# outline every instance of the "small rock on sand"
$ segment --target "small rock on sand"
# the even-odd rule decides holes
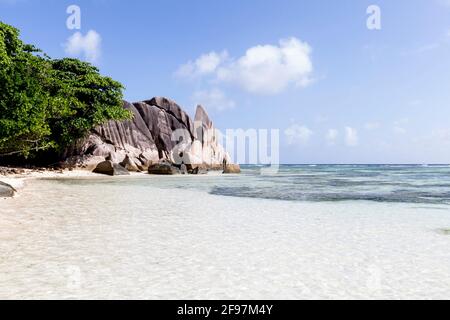
[[[8,184],[5,183],[0,181],[0,198],[9,197],[13,197],[16,191],[13,187]]]

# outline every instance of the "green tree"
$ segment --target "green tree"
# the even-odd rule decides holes
[[[33,156],[45,150],[60,151],[84,136],[91,129],[110,120],[123,120],[131,118],[131,113],[123,108],[122,95],[123,86],[118,82],[110,78],[100,75],[98,69],[88,63],[73,59],[53,60],[34,47],[23,43],[19,38],[19,31],[13,27],[0,22],[0,155],[17,155],[26,157]]]
[[[10,26],[0,23],[0,153],[13,153],[21,151],[27,156],[31,148],[40,149],[51,147],[51,142],[42,138],[49,135],[51,131],[45,117],[47,103],[50,96],[45,91],[43,83],[49,79],[47,75],[50,65],[45,59],[37,55],[38,51],[32,47],[24,44],[19,40],[19,34],[18,30]]]
[[[101,76],[98,69],[88,63],[73,59],[51,60],[51,80],[47,89],[51,97],[51,105],[52,115],[49,119],[49,123],[52,131],[52,140],[63,146],[71,143],[76,139],[82,138],[89,130],[110,120],[120,120],[129,119],[131,115],[128,111],[123,108],[122,92],[123,86],[118,82],[108,77]]]

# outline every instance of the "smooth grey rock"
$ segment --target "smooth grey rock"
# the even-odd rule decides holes
[[[171,175],[180,174],[180,170],[167,161],[162,161],[162,162],[155,164],[150,165],[148,171],[149,174],[158,175]]]
[[[145,172],[147,172],[149,167],[149,166],[153,164],[153,161],[145,159],[140,157],[139,159],[138,159],[140,163],[137,163],[137,165],[140,171]]]
[[[126,158],[119,164],[123,167],[128,171],[131,172],[137,172],[141,171],[137,165],[142,163],[137,159],[134,159],[130,158],[127,154]]]
[[[223,173],[226,174],[237,174],[241,173],[241,170],[239,165],[235,164],[227,164],[224,169]]]
[[[189,173],[190,174],[196,175],[200,175],[207,174],[208,172],[208,170],[204,168],[200,167],[196,167],[192,169]]]
[[[186,112],[184,112],[180,106],[172,100],[164,97],[155,97],[150,100],[144,102],[152,106],[156,106],[161,109],[165,110],[165,112],[171,115],[183,126],[192,134],[194,129],[192,120]],[[190,137],[193,138],[193,136]]]
[[[95,173],[108,175],[113,176],[128,175],[130,174],[125,168],[118,164],[112,162],[112,161],[108,160],[102,162],[98,164],[96,168],[93,172]]]
[[[183,163],[180,167],[180,173],[183,174],[183,175],[188,173],[187,166],[184,164]]]
[[[195,118],[194,117],[195,125],[194,131],[195,137],[196,139],[203,143],[206,141],[204,139],[205,135],[205,131],[211,129],[213,129],[213,124],[204,108],[200,105],[198,105],[196,109]]]
[[[171,122],[169,115],[163,110],[155,106],[149,105],[143,102],[138,102],[140,103],[135,103],[135,107],[139,112],[143,120],[146,124],[152,134],[153,139],[155,143],[156,148],[158,151],[158,159],[168,159],[171,151],[175,145],[175,143],[172,139],[172,127],[175,127],[174,121]]]
[[[134,119],[120,122],[118,121],[111,121],[101,126],[97,127],[94,132],[103,139],[102,140],[111,144],[117,149],[118,148],[126,149],[130,146],[143,151],[149,149],[156,149],[156,147],[152,135],[140,114],[133,104],[124,101],[124,108],[132,112]]]
[[[2,198],[9,197],[13,197],[16,191],[13,187],[8,184],[4,183],[0,181],[0,197]]]

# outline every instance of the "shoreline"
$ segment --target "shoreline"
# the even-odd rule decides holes
[[[146,172],[129,172],[130,174],[126,176],[111,176],[92,172],[87,170],[79,169],[63,169],[59,170],[55,169],[54,170],[41,168],[37,169],[28,169],[16,167],[8,167],[8,170],[17,173],[0,174],[0,181],[9,185],[16,190],[15,197],[27,186],[27,182],[31,180],[42,179],[59,179],[82,178],[104,179],[108,178],[112,179],[117,178],[129,178],[158,176],[171,177],[189,177],[196,176],[194,177],[220,176],[224,175],[220,171],[210,170],[207,174],[197,175],[153,175]]]
[[[26,187],[27,181],[35,179],[44,178],[67,178],[90,177],[94,177],[99,175],[89,171],[83,170],[59,170],[37,169],[11,168],[7,167],[11,172],[15,171],[17,173],[9,173],[4,175],[0,175],[0,181],[10,185],[12,187],[18,192]]]

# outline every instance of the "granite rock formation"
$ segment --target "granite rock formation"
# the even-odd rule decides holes
[[[124,121],[111,121],[94,129],[87,137],[66,151],[64,165],[70,167],[76,167],[92,171],[102,162],[109,161],[114,164],[120,165],[130,171],[151,172],[150,167],[160,163],[164,168],[165,160],[178,168],[184,167],[188,172],[198,168],[202,170],[224,170],[224,165],[231,162],[229,156],[220,143],[220,138],[214,127],[212,122],[203,107],[198,105],[194,120],[176,103],[168,98],[156,97],[149,100],[135,103],[124,102],[124,108],[131,111],[133,115],[132,120]]]

